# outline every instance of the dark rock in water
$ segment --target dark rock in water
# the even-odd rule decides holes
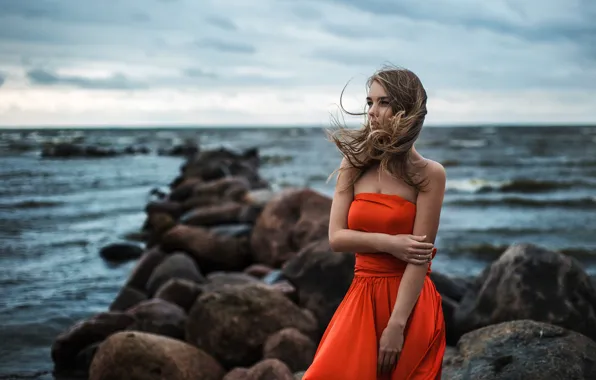
[[[256,262],[279,268],[283,263],[292,257],[301,249],[311,242],[328,237],[329,214],[331,205],[331,199],[310,189],[291,189],[281,193],[268,203],[263,210],[255,224],[251,239],[251,245],[254,256]]]
[[[177,225],[166,233],[162,238],[161,245],[168,253],[175,250],[185,252],[192,256],[198,264],[204,274],[214,271],[240,271],[247,267],[251,262],[250,249],[247,238],[224,238],[216,235],[203,228],[181,225]]]
[[[154,188],[149,191],[149,194],[152,198],[152,200],[162,200],[166,198],[168,194],[168,191],[160,188]]]
[[[215,226],[209,229],[209,233],[210,232],[220,237],[226,238],[249,237],[251,233],[253,228],[252,224],[231,224],[229,225],[225,225]]]
[[[115,150],[116,149],[96,146],[89,146],[73,143],[58,143],[56,144],[46,144],[42,149],[41,156],[45,158],[92,158],[113,157],[122,153]]]
[[[244,272],[245,273],[255,277],[261,279],[274,269],[270,267],[262,264],[253,264],[245,269]]]
[[[143,252],[143,248],[138,245],[133,244],[129,243],[116,243],[103,247],[100,251],[100,256],[104,259],[111,262],[122,262],[126,261],[135,260],[142,256]]]
[[[578,262],[570,257],[530,244],[512,245],[502,256],[483,271],[462,299],[454,317],[456,326],[460,334],[486,326],[506,321],[520,319],[530,319],[554,324],[583,334],[596,340],[596,292],[588,276]]]
[[[155,269],[165,258],[166,254],[157,247],[154,247],[144,253],[133,269],[125,285],[136,289],[144,293],[149,279]]]
[[[205,352],[182,341],[148,333],[128,331],[115,334],[109,337],[98,349],[91,366],[89,380],[198,380],[221,380],[225,373],[220,364],[211,356]]]
[[[146,213],[150,214],[151,213],[163,213],[167,214],[176,219],[180,217],[183,213],[182,205],[178,202],[170,201],[164,200],[166,201],[153,201],[148,203],[145,208]]]
[[[180,218],[180,222],[185,224],[197,226],[210,227],[218,225],[245,223],[254,223],[262,209],[249,205],[245,205],[233,202],[229,202],[218,205],[204,207],[192,210],[185,214]]]
[[[192,194],[195,187],[203,182],[200,178],[189,178],[188,179],[184,179],[173,187],[170,194],[168,196],[168,200],[182,203],[188,199]]]
[[[471,285],[465,281],[466,280],[453,278],[437,272],[432,270],[430,277],[438,291],[442,296],[449,297],[454,301],[459,302],[467,291]]]
[[[444,378],[452,380],[499,380],[524,379],[541,380],[596,379],[596,342],[581,334],[552,325],[529,320],[515,320],[485,327],[468,333],[462,336],[458,344],[456,354],[445,358],[443,374]]]
[[[125,311],[131,307],[136,305],[148,298],[146,294],[134,288],[128,286],[124,286],[110,306],[109,309],[111,311]]]
[[[310,313],[306,313],[292,302],[280,293],[261,285],[226,286],[212,292],[207,292],[199,296],[190,312],[186,332],[186,340],[212,354],[225,368],[244,367],[250,366],[257,362],[262,356],[262,347],[268,337],[275,332],[287,327],[294,327],[308,336],[313,336],[317,328],[316,322]]]
[[[191,157],[196,154],[200,151],[198,145],[194,144],[179,144],[167,149],[159,149],[158,154],[161,155],[172,156],[176,156]]]
[[[271,335],[264,344],[263,355],[263,359],[278,359],[287,365],[289,369],[293,372],[305,370],[309,367],[313,360],[317,346],[312,340],[295,328],[285,328]]]
[[[205,182],[199,184],[194,187],[191,195],[184,203],[185,209],[188,209],[215,205],[225,201],[238,202],[242,201],[247,192],[250,190],[251,184],[246,178],[237,176],[231,176]]]
[[[317,251],[307,246],[304,251],[298,254],[288,261],[282,270],[283,275],[297,288],[299,301],[299,305],[313,312],[319,323],[319,332],[322,334],[346,293],[353,279],[355,260],[354,254],[348,253],[338,253],[327,251]],[[312,246],[324,246],[325,244],[313,241]]]
[[[135,318],[135,322],[128,328],[131,330],[147,332],[182,340],[184,339],[184,334],[187,317],[185,311],[179,306],[158,298],[154,298],[143,302],[126,311]]]
[[[82,350],[95,343],[102,341],[113,333],[124,330],[135,322],[134,317],[120,312],[109,312],[105,313],[100,313],[88,319],[80,321],[73,325],[67,330],[60,334],[55,340],[51,349],[51,356],[54,363],[56,371],[81,368],[81,364],[77,362],[77,357]]]
[[[293,375],[285,363],[277,359],[264,359],[250,368],[236,368],[228,373],[222,380],[294,380]]]
[[[155,297],[170,302],[179,306],[187,312],[189,311],[197,298],[203,291],[202,287],[198,284],[189,280],[177,278],[174,278],[169,280],[156,291]]]
[[[151,296],[164,284],[171,279],[176,278],[189,280],[197,283],[201,283],[205,282],[205,279],[199,270],[194,260],[185,253],[173,253],[165,258],[155,269],[152,274],[147,283],[147,291]]]

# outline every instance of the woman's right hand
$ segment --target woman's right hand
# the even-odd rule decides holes
[[[432,259],[434,244],[423,241],[427,236],[420,236],[401,234],[399,235],[387,235],[384,244],[385,248],[384,251],[403,261],[417,265],[421,265],[430,262]]]

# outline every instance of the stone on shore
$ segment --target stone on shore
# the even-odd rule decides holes
[[[285,328],[269,336],[264,345],[263,352],[264,359],[278,359],[287,365],[292,372],[303,371],[309,367],[313,360],[317,346],[311,339],[295,328]]]
[[[581,334],[554,325],[528,320],[515,320],[485,327],[468,333],[462,336],[458,344],[456,353],[445,357],[443,377],[450,380],[501,380],[522,379],[543,380],[596,379],[596,342]]]
[[[596,293],[590,279],[576,260],[563,254],[530,244],[513,245],[503,253],[501,257],[485,269],[462,299],[454,314],[455,324],[460,334],[486,326],[517,319],[528,319],[550,323],[584,334],[592,339],[596,339]]]
[[[100,345],[91,364],[89,380],[197,380],[221,380],[225,373],[220,364],[210,355],[199,349],[181,341],[153,334],[131,331],[118,333],[111,336]]]
[[[259,361],[262,356],[262,348],[265,342],[270,335],[284,328],[294,327],[308,336],[313,336],[317,329],[317,324],[312,314],[305,312],[279,292],[269,289],[265,285],[251,284],[240,286],[227,286],[211,292],[207,292],[199,296],[189,314],[186,333],[186,340],[214,356],[225,368],[248,367]]]
[[[141,257],[143,253],[143,248],[136,244],[128,243],[113,243],[100,248],[100,256],[107,261],[116,263],[127,262],[125,261],[135,260]]]
[[[179,306],[158,298],[142,302],[125,312],[134,317],[136,321],[128,328],[131,330],[147,332],[182,340],[184,339],[185,329],[187,318],[185,311]]]
[[[266,359],[261,361],[249,368],[236,368],[228,373],[223,380],[294,380],[294,376],[286,364],[279,360],[275,359]]]
[[[164,284],[168,281],[175,278],[184,279],[197,283],[201,283],[205,282],[205,279],[199,270],[194,260],[187,254],[178,252],[179,253],[173,253],[166,257],[155,269],[147,282],[146,289],[149,294],[152,295]]]
[[[202,287],[195,282],[186,279],[172,278],[162,285],[155,294],[155,298],[158,298],[170,302],[179,306],[184,310],[188,312],[197,298],[203,291]]]

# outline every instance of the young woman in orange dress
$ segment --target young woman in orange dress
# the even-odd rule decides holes
[[[389,68],[377,72],[368,80],[366,121],[360,130],[341,128],[332,137],[344,157],[340,166],[330,215],[329,236],[331,248],[338,252],[355,252],[356,257],[353,281],[322,337],[313,362],[304,375],[302,380],[405,380],[440,379],[445,348],[445,326],[440,296],[429,277],[431,261],[436,253],[434,242],[438,230],[447,174],[441,164],[423,157],[414,147],[425,121],[427,96],[420,79],[410,70]]]

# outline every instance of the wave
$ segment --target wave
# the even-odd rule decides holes
[[[592,188],[596,188],[596,183],[583,180],[561,181],[526,179],[517,179],[505,181],[492,181],[480,179],[469,179],[467,180],[448,180],[447,185],[447,190],[454,192],[480,193],[499,192],[507,192],[530,193],[545,192],[585,187]]]
[[[558,160],[549,158],[541,162],[537,162],[536,158],[525,159],[505,161],[504,159],[494,160],[465,161],[454,159],[446,159],[440,163],[445,167],[492,167],[511,168],[523,166],[526,167],[535,167],[538,165],[545,165],[562,167],[567,168],[571,167],[588,168],[596,167],[596,160],[584,159],[574,160],[564,159]]]
[[[596,208],[596,197],[588,197],[572,199],[532,199],[517,197],[504,197],[506,198],[492,199],[460,199],[448,202],[448,204],[462,206],[508,206],[531,207],[554,207],[587,209]]]

